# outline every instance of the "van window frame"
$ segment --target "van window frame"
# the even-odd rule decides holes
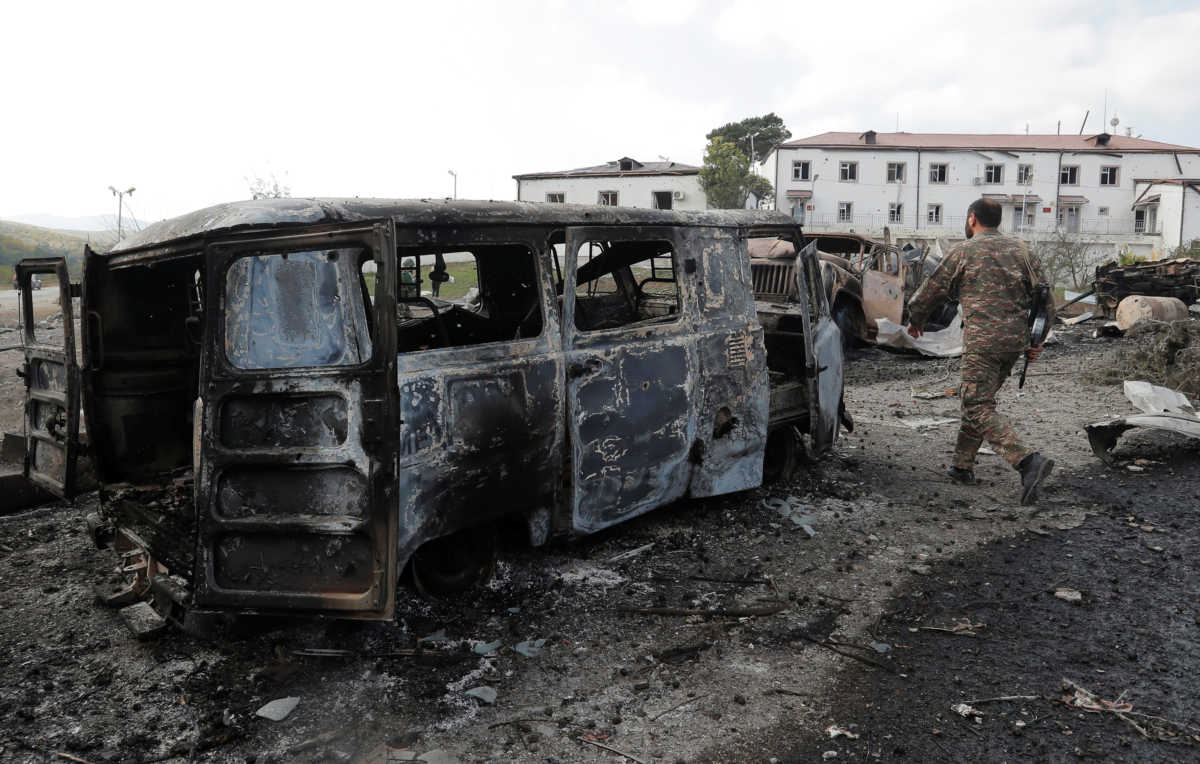
[[[237,366],[228,355],[226,347],[227,315],[227,278],[234,263],[243,257],[307,251],[359,248],[367,252],[371,259],[382,265],[382,255],[375,225],[356,229],[257,237],[210,244],[206,249],[211,285],[207,298],[209,315],[216,317],[208,333],[215,366],[210,375],[214,377],[316,376],[353,374],[385,368],[387,360],[379,345],[380,334],[380,278],[376,280],[376,293],[371,295],[371,301],[363,306],[368,315],[372,351],[369,358],[357,364],[245,368]],[[361,279],[361,264],[355,269]]]

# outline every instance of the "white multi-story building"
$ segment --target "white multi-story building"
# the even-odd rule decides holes
[[[704,210],[707,206],[706,197],[699,184],[699,167],[670,161],[642,162],[626,157],[596,166],[563,171],[521,174],[513,176],[517,183],[517,201],[571,203],[681,210]]]
[[[1004,208],[1001,229],[1035,239],[1065,233],[1076,235],[1103,257],[1125,249],[1137,254],[1159,255],[1200,237],[1200,149],[1117,135],[1024,135],[867,133],[831,132],[782,143],[767,158],[763,170],[774,174],[777,209],[790,213],[809,230],[852,230],[867,235],[881,235],[886,226],[897,240],[961,239],[968,205],[981,196],[996,199]]]

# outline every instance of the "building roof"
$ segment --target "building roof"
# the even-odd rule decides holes
[[[865,133],[851,132],[829,132],[781,143],[779,148],[835,148],[976,150],[1103,152],[1177,152],[1200,153],[1200,148],[1177,145],[1120,135],[1103,134],[1086,136],[1082,135],[916,133],[875,133],[869,131]]]
[[[675,211],[606,206],[525,202],[373,199],[365,198],[286,198],[239,201],[221,204],[155,223],[121,241],[106,254],[122,254],[186,242],[200,243],[209,237],[252,230],[257,232],[311,225],[327,225],[392,219],[398,224],[453,228],[471,225],[551,225],[555,226],[590,225],[698,225],[719,227],[750,228],[795,225],[790,217],[782,212],[750,210]]]
[[[697,175],[701,167],[670,161],[648,162],[640,162],[629,157],[623,157],[600,165],[568,170],[529,173],[511,176],[517,180],[586,177],[643,176],[654,175]],[[626,166],[630,169],[621,169]]]

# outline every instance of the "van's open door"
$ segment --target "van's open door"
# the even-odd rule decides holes
[[[77,493],[77,465],[79,453],[80,391],[73,304],[74,289],[70,282],[65,259],[61,258],[22,259],[15,267],[21,301],[21,316],[25,361],[22,372],[25,382],[25,418],[26,452],[23,472],[32,483],[59,497],[70,498]],[[57,276],[58,287],[46,285],[46,290],[57,289],[61,320],[37,325],[34,318],[33,287],[45,275]]]
[[[843,345],[840,331],[832,318],[820,271],[816,242],[812,241],[797,254],[795,270],[798,294],[804,310],[806,329],[807,372],[809,379],[809,398],[810,408],[809,431],[812,448],[817,452],[825,451],[836,442],[842,411],[843,379]]]
[[[199,461],[196,477],[198,528],[195,604],[200,608],[327,614],[345,618],[386,619],[392,616],[397,578],[395,459],[397,399],[395,313],[396,259],[391,220],[335,230],[213,244],[207,250],[206,334],[200,400],[197,410]]]

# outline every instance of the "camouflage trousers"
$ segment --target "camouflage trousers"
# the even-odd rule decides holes
[[[1006,419],[996,411],[996,395],[1016,363],[1024,355],[1019,352],[998,353],[974,352],[967,350],[961,360],[962,380],[959,390],[962,407],[961,423],[954,454],[954,466],[963,469],[973,469],[977,451],[986,440],[1010,465],[1015,466],[1031,452],[1020,440]]]

